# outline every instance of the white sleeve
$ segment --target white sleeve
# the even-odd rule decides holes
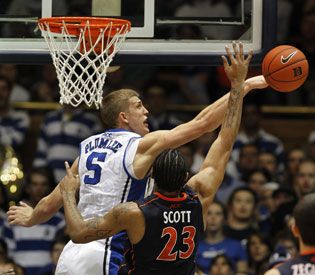
[[[133,178],[136,178],[134,173],[133,164],[134,158],[136,154],[138,147],[140,139],[140,137],[134,137],[130,139],[126,147],[124,154],[123,161],[123,165],[125,170],[127,174]]]

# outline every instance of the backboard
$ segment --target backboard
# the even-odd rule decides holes
[[[241,40],[244,44],[245,50],[254,49],[256,61],[260,61],[261,54],[272,47],[276,37],[276,18],[277,14],[276,1],[272,0],[168,0],[39,0],[11,0],[0,5],[0,63],[35,64],[47,63],[51,61],[47,46],[37,27],[37,18],[56,16],[97,16],[121,18],[131,20],[132,28],[122,48],[114,59],[115,64],[140,64],[173,65],[196,64],[213,65],[221,63],[220,56],[225,53],[224,46],[235,40]]]

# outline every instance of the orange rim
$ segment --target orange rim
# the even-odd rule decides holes
[[[131,25],[130,21],[122,19],[111,18],[89,17],[51,17],[47,18],[42,18],[38,20],[38,24],[39,24],[42,30],[49,31],[55,33],[62,33],[62,27],[66,24],[68,33],[72,35],[79,36],[80,34],[80,30],[86,26],[87,22],[89,22],[89,27],[91,35],[95,37],[99,35],[99,29],[104,28],[108,26],[108,24],[112,24],[112,26],[106,33],[107,36],[113,36],[123,28],[126,28],[126,32],[130,32]]]

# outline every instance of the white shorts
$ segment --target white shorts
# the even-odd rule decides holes
[[[113,242],[113,238],[108,238],[110,239],[95,241],[84,244],[76,244],[71,241],[69,241],[63,250],[58,261],[55,274],[58,275],[117,275],[119,267],[123,260],[123,252],[118,252],[114,250],[111,250],[111,243]]]

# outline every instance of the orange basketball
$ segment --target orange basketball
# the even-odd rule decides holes
[[[290,92],[300,87],[305,81],[308,75],[309,69],[308,61],[303,53],[298,49],[292,46],[288,45],[281,45],[269,51],[264,58],[262,65],[262,72],[269,86],[278,91],[283,92]]]

